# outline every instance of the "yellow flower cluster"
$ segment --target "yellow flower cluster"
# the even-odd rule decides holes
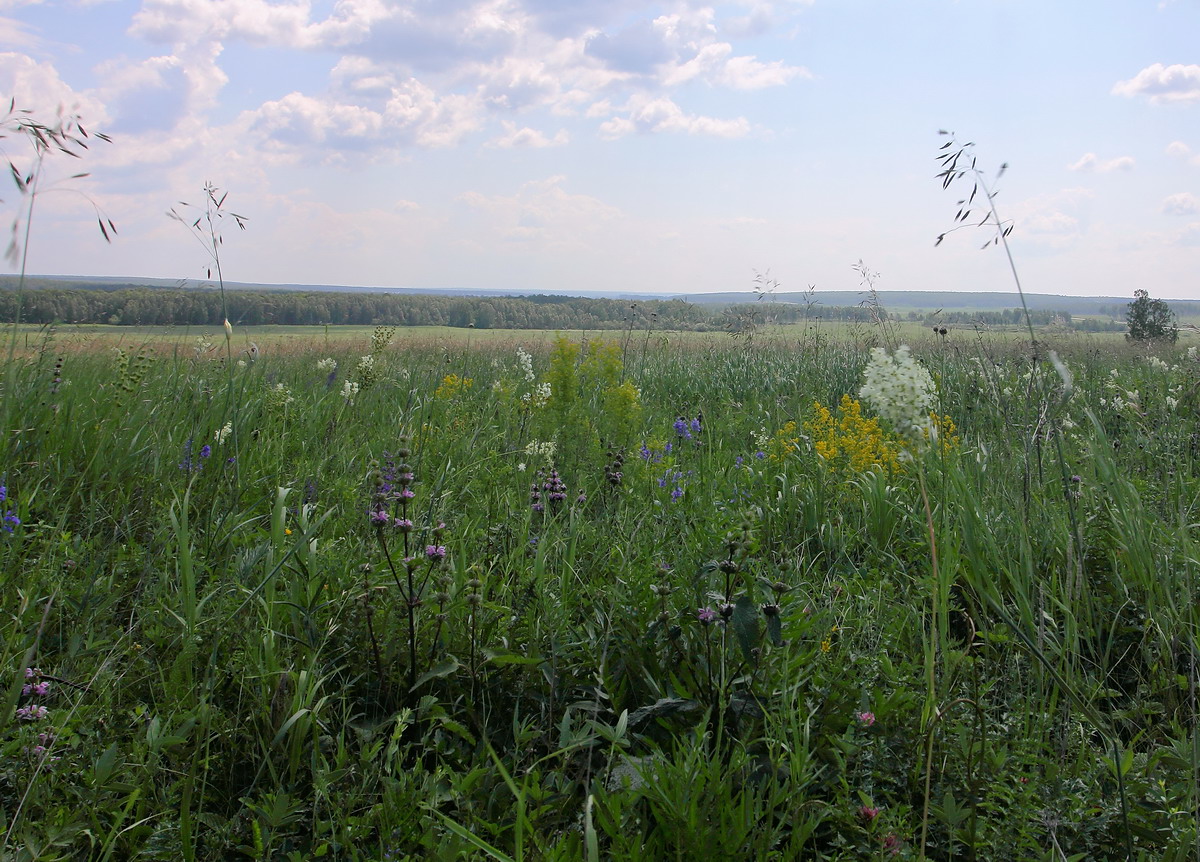
[[[797,425],[795,421],[789,421],[784,426],[777,430],[772,438],[767,442],[766,449],[768,460],[778,463],[785,460],[799,450],[800,438],[797,432]]]
[[[465,394],[473,385],[473,378],[461,377],[455,373],[444,376],[440,386],[435,391],[435,397],[440,399],[453,400]]]
[[[812,418],[804,423],[804,428],[811,437],[815,451],[826,461],[847,472],[861,473],[878,467],[893,473],[899,471],[902,446],[899,440],[882,429],[877,418],[862,417],[860,402],[843,395],[835,417],[830,410],[819,402],[814,402]]]
[[[946,455],[956,450],[961,443],[960,438],[956,433],[957,427],[949,415],[940,416],[935,413],[930,413],[930,427],[933,431],[937,447],[941,454]],[[931,434],[930,430],[925,430],[925,436],[928,441]]]

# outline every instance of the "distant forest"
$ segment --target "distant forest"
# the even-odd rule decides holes
[[[871,310],[864,305],[835,307],[769,302],[733,305],[726,308],[698,305],[680,299],[636,301],[551,295],[473,297],[454,295],[351,292],[265,292],[226,290],[229,321],[236,325],[373,325],[474,327],[481,329],[619,329],[627,327],[695,331],[748,330],[764,324],[800,323],[809,320],[870,322]],[[224,318],[219,291],[208,289],[129,287],[113,289],[74,289],[35,287],[24,290],[19,319],[32,324],[62,323],[128,325],[220,326]],[[1016,325],[1023,321],[1019,309],[988,311],[890,314],[891,319],[921,321],[931,325]],[[1066,311],[1033,310],[1034,325],[1058,324],[1091,331],[1124,329],[1123,321],[1072,318]],[[0,288],[0,321],[12,322],[17,314],[18,292]]]

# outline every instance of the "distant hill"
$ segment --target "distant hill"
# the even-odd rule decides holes
[[[276,292],[432,295],[466,297],[499,297],[556,296],[594,298],[641,302],[672,299],[710,308],[752,303],[798,305],[811,303],[814,314],[820,314],[820,309],[856,306],[866,302],[867,292],[846,290],[814,291],[811,295],[801,292],[782,292],[764,296],[747,291],[708,293],[646,293],[562,290],[558,291],[462,288],[371,287],[322,284],[277,284],[226,282],[226,289],[261,293]],[[911,313],[1002,311],[1021,307],[1020,297],[1016,293],[952,291],[879,291],[876,296],[883,307],[894,314],[907,315]],[[31,276],[26,279],[27,286],[34,289],[42,288],[113,291],[132,288],[215,289],[217,284],[208,280],[129,277],[74,276]],[[1087,297],[1046,294],[1026,294],[1025,299],[1030,311],[1056,311],[1078,316],[1105,316],[1122,319],[1131,297]],[[1200,300],[1166,300],[1180,316],[1200,316]],[[16,287],[17,275],[0,275],[0,289]]]
[[[877,296],[881,305],[892,313],[904,313],[915,311],[929,313],[941,310],[949,312],[996,311],[1022,307],[1018,293],[949,291],[878,291]],[[810,295],[798,292],[778,293],[763,297],[750,292],[734,292],[699,294],[678,294],[673,297],[697,304],[724,306],[741,303],[782,303],[803,305],[807,301],[814,303],[813,310],[818,313],[821,307],[842,307],[863,304],[868,297],[865,291],[818,291]],[[1064,311],[1076,315],[1124,315],[1126,307],[1133,297],[1086,297],[1045,294],[1025,294],[1025,301],[1030,310]],[[1200,314],[1200,301],[1166,300],[1179,315]]]

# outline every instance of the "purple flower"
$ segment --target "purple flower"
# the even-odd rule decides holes
[[[445,558],[446,554],[446,547],[443,545],[428,545],[425,549],[425,554],[427,558],[433,561],[439,561]]]
[[[707,625],[712,623],[717,620],[717,613],[711,607],[705,607],[698,610],[698,618],[701,624]]]
[[[45,681],[24,685],[22,689],[22,695],[28,697],[44,697],[48,695],[50,688],[50,683]]]
[[[410,488],[403,486],[397,495],[402,500],[412,500],[415,496],[415,492]]]
[[[200,449],[199,454],[200,458],[205,459],[211,456],[211,446],[206,444]]]
[[[394,528],[403,533],[408,533],[412,531],[414,527],[413,522],[407,518],[396,518],[393,523]]]
[[[684,494],[683,488],[676,486],[671,493],[671,499],[676,500],[680,499]]]
[[[766,458],[766,453],[760,450],[754,453],[754,457],[759,460],[762,460]]]
[[[691,434],[686,420],[680,417],[672,424],[677,435],[686,439],[691,439]]]
[[[16,715],[19,720],[32,721],[38,720],[46,717],[48,713],[48,709],[44,706],[38,705],[30,705],[16,709]]]
[[[698,417],[690,421],[690,430],[694,433],[700,433],[701,429],[701,423]]]
[[[383,526],[389,523],[392,518],[386,510],[379,509],[371,512],[369,517],[372,524],[378,526]]]

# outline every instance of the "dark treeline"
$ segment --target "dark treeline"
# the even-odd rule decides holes
[[[261,292],[238,290],[225,292],[229,320],[236,325],[356,325],[443,326],[515,329],[619,329],[624,328],[704,331],[743,328],[747,322],[779,324],[825,321],[871,322],[872,310],[864,305],[838,307],[784,303],[741,304],[729,307],[703,306],[676,299],[640,301],[550,295],[469,297],[456,295],[349,292]],[[220,326],[224,318],[220,293],[214,289],[125,287],[113,289],[71,289],[43,287],[23,291],[20,320],[34,324],[63,323],[126,325]],[[946,325],[1014,325],[1024,322],[1020,309],[999,311],[943,312],[933,316],[917,312],[889,317]],[[1121,324],[1090,320],[1072,320],[1066,312],[1032,311],[1034,325],[1064,324],[1079,328],[1122,328]],[[0,322],[14,321],[19,294],[13,289],[0,289]]]
[[[225,291],[229,318],[234,325],[390,325],[409,326],[442,325],[459,327],[529,329],[618,329],[629,325],[631,314],[636,328],[703,329],[713,325],[713,312],[680,300],[636,302],[608,299],[537,295],[525,297],[469,297],[428,294],[396,294],[337,292],[272,292]],[[21,320],[30,323],[96,323],[118,325],[221,325],[224,318],[219,291],[208,289],[130,288],[111,290],[45,289],[25,290],[21,305]],[[13,321],[18,297],[14,290],[0,290],[0,321]]]

